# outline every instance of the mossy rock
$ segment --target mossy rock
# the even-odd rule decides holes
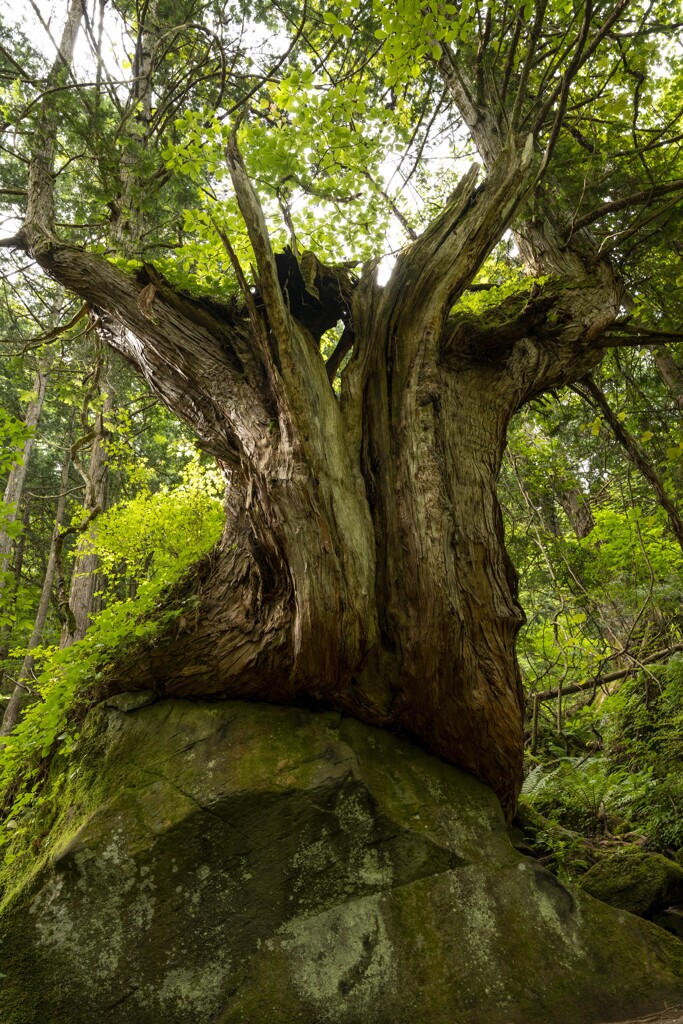
[[[675,902],[683,902],[683,869],[675,862],[659,854],[638,849],[626,849],[603,858],[581,877],[580,885],[586,892],[612,906],[646,918]]]
[[[408,742],[331,713],[234,702],[216,703],[173,700],[136,706],[136,701],[96,707],[86,722],[77,761],[53,763],[41,834],[33,836],[32,851],[3,869],[4,899],[0,908],[1,1024],[342,1024],[586,1024],[649,1012],[683,999],[683,944],[653,925],[563,887],[551,874],[512,849],[497,800],[487,787]]]

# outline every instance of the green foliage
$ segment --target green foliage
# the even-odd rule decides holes
[[[98,555],[100,568],[107,578],[109,587],[112,591],[123,582],[137,584],[150,579],[171,583],[180,566],[188,566],[207,550],[207,537],[217,539],[223,522],[221,500],[224,483],[217,470],[204,468],[199,453],[195,451],[183,471],[181,485],[171,489],[163,487],[153,493],[145,489],[132,498],[117,505],[98,518],[96,533],[83,543],[83,550],[89,550]]]
[[[490,274],[486,272],[477,275],[476,284],[483,284],[487,286],[485,290],[464,293],[453,312],[457,313],[464,312],[483,316],[489,311],[500,308],[503,301],[518,297],[520,310],[532,294],[537,294],[538,290],[550,280],[549,276],[532,277],[521,274],[515,267],[508,267],[506,274],[502,275],[497,264],[493,281],[489,280]]]
[[[652,661],[657,652],[672,650],[682,641],[683,556],[669,519],[650,488],[615,441],[602,415],[578,394],[565,391],[524,410],[511,430],[509,454],[502,471],[501,496],[506,511],[509,549],[520,574],[520,596],[528,618],[519,636],[519,653],[531,720],[534,693],[556,693],[580,683],[590,684],[582,691],[540,701],[535,726],[528,720],[527,780],[522,801],[543,818],[534,831],[535,849],[559,872],[573,877],[585,870],[600,851],[637,843],[670,855],[683,847],[683,757],[679,655]],[[600,383],[618,420],[645,448],[672,502],[680,508],[681,480],[678,461],[666,457],[676,440],[676,398],[652,370],[649,352],[627,351],[605,360]],[[599,680],[630,667],[635,672],[602,684]]]
[[[33,428],[28,428],[19,420],[0,406],[0,474],[3,475],[9,471],[15,463],[21,460],[18,454],[24,443],[33,434]]]
[[[652,786],[651,771],[645,770],[636,772],[612,763],[603,755],[580,758],[563,758],[553,767],[540,766],[530,773],[525,783],[523,793],[535,809],[549,820],[594,838],[617,829],[622,833],[632,831],[635,825],[633,808],[648,794]]]
[[[574,734],[575,748],[587,747],[586,735],[581,736],[581,722],[601,739],[602,749],[587,755],[563,756],[550,761],[543,755],[528,775],[523,790],[522,802],[544,817],[549,824],[543,842],[558,859],[566,840],[563,830],[569,829],[594,842],[622,841],[637,838],[653,849],[668,853],[683,849],[683,658],[675,657],[666,665],[627,681],[595,707],[584,707],[565,724],[565,734]],[[571,868],[574,873],[588,865],[575,859]]]
[[[24,462],[21,450],[25,441],[33,434],[35,428],[28,428],[20,421],[0,407],[0,476],[9,472],[14,465],[20,465]],[[15,540],[19,537],[22,531],[22,521],[16,517],[17,510],[15,502],[3,502],[0,506],[0,532]]]
[[[667,590],[678,597],[683,589],[683,551],[668,531],[666,517],[662,509],[653,509],[649,515],[639,508],[606,508],[595,510],[594,517],[595,526],[591,534],[579,542],[591,560],[586,563],[592,578],[609,579],[612,583],[621,584],[640,592],[644,586],[649,584],[653,576],[659,580],[666,581]]]
[[[179,585],[220,537],[224,518],[219,495],[222,491],[216,471],[202,469],[198,454],[186,466],[184,483],[176,489],[142,494],[113,508],[99,520],[97,536],[90,542],[100,557],[107,580],[108,603],[98,615],[83,640],[66,649],[46,648],[35,652],[43,664],[35,689],[40,699],[30,706],[0,752],[0,792],[5,794],[6,818],[0,830],[0,846],[25,833],[41,803],[40,787],[45,760],[59,751],[68,754],[78,746],[78,707],[86,708],[114,663],[155,641],[184,613],[189,614],[196,599]],[[128,592],[128,596],[111,600],[113,593]],[[4,856],[11,859],[11,849]]]
[[[23,456],[21,450],[25,442],[34,433],[34,428],[28,428],[19,420],[0,407],[0,477],[11,470],[14,465],[23,465]],[[13,574],[5,564],[3,558],[3,563],[0,567],[0,628],[10,627],[15,622],[17,613]],[[17,541],[23,532],[23,524],[17,513],[16,501],[4,501],[0,506],[0,534],[12,541]]]
[[[605,732],[606,749],[612,761],[630,771],[651,773],[653,785],[646,797],[636,801],[636,809],[643,831],[658,849],[683,849],[683,657],[675,656],[667,664],[626,682],[603,706],[609,715]]]

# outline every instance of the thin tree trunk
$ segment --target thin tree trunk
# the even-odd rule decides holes
[[[7,603],[14,603],[18,592],[23,566],[25,548],[26,534],[30,518],[30,500],[28,496],[25,501],[22,516],[22,530],[16,545],[14,555],[12,592],[6,594]],[[2,664],[8,656],[13,628],[13,624],[11,620],[5,623],[0,629],[0,687],[4,679],[5,670]]]
[[[21,532],[17,540],[14,553],[13,574],[14,593],[16,593],[20,584],[21,577],[23,570],[24,561],[26,546],[26,534],[30,523],[31,507],[31,497],[28,493],[23,503]]]
[[[683,372],[674,359],[670,351],[663,345],[652,346],[651,351],[660,376],[669,389],[679,408],[683,410]]]
[[[34,439],[34,433],[41,416],[48,379],[48,368],[39,364],[34,381],[34,396],[29,403],[24,424],[33,431],[26,439],[20,454],[10,471],[4,492],[3,503],[8,510],[3,519],[4,524],[15,523],[20,505]],[[14,589],[11,594],[11,581],[9,577],[9,567],[14,541],[6,527],[0,533],[0,602],[6,603],[11,610],[17,581],[15,572]],[[11,622],[2,628],[2,639],[0,643],[0,661],[4,661],[8,652],[12,628]],[[0,685],[4,677],[4,669],[0,666]],[[14,569],[22,570],[19,563]]]
[[[34,432],[41,415],[48,378],[48,369],[39,365],[34,382],[34,395],[29,403],[24,423],[27,428],[32,428],[32,433],[25,441],[21,453],[12,467],[6,485],[3,500],[6,507],[11,506],[5,517],[5,523],[12,523],[17,519],[34,439]],[[5,528],[0,534],[0,593],[3,588],[13,546],[13,539]]]
[[[595,524],[589,500],[579,487],[573,487],[557,494],[557,498],[564,511],[577,539],[582,540],[591,533],[594,528]]]
[[[83,639],[96,609],[98,556],[88,549],[88,539],[77,542],[77,552],[73,568],[68,603],[69,609],[63,629],[60,646],[65,647],[76,641]],[[93,438],[91,443],[89,463],[84,473],[85,489],[83,507],[91,523],[97,513],[106,507],[108,481],[108,469],[106,447],[106,419],[112,408],[111,396],[107,395],[96,417]],[[92,538],[95,525],[88,529],[88,538]],[[79,550],[84,545],[84,552]]]
[[[17,723],[23,702],[28,692],[27,682],[31,678],[35,659],[32,652],[40,644],[42,637],[51,599],[53,581],[55,573],[57,540],[62,526],[65,512],[71,460],[71,439],[70,434],[67,439],[64,459],[61,472],[59,494],[57,502],[54,525],[49,556],[45,572],[40,599],[31,636],[28,643],[28,648],[13,692],[5,710],[0,731],[0,735],[8,735]]]
[[[651,460],[621,422],[611,408],[604,394],[590,377],[580,383],[604,417],[615,437],[626,453],[629,459],[651,486],[655,493],[660,504],[666,513],[672,530],[683,551],[683,521],[678,510],[667,494],[664,485]]]
[[[112,226],[114,238],[124,255],[130,257],[137,251],[144,228],[142,205],[145,185],[140,175],[141,156],[148,147],[153,100],[152,78],[154,53],[158,34],[156,11],[157,5],[156,0],[150,0],[142,9],[133,61],[132,74],[133,78],[129,103],[132,110],[127,130],[122,139],[122,150],[120,166],[120,194],[112,205],[114,214]]]

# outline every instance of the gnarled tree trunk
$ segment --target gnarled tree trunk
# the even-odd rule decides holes
[[[264,226],[252,227],[263,305],[224,315],[174,292],[151,268],[134,280],[100,258],[53,242],[36,253],[47,271],[126,328],[111,335],[111,342],[136,366],[166,403],[193,426],[205,447],[222,461],[229,479],[227,533],[199,589],[200,607],[183,632],[149,649],[111,680],[111,688],[150,687],[163,694],[237,696],[275,701],[312,700],[340,708],[364,720],[409,731],[438,753],[488,781],[510,813],[521,781],[522,704],[514,644],[523,616],[516,598],[515,575],[505,552],[496,485],[509,419],[522,404],[544,389],[584,375],[601,357],[591,344],[596,322],[607,323],[603,289],[582,285],[539,296],[537,308],[485,322],[451,318],[449,310],[507,224],[530,179],[530,157],[514,147],[504,152],[481,191],[470,173],[440,219],[403,254],[387,287],[377,285],[372,267],[350,286],[343,311],[354,332],[353,352],[338,400],[302,308],[295,316],[280,287]],[[248,225],[254,202],[234,149],[235,178]],[[544,329],[548,307],[563,308],[563,328]],[[332,270],[319,267],[318,293]]]
[[[478,319],[452,313],[453,307],[528,196],[537,176],[533,139],[505,132],[458,94],[456,99],[487,165],[486,180],[477,185],[478,167],[471,168],[440,215],[398,258],[392,278],[381,288],[370,264],[356,281],[340,268],[323,267],[311,255],[273,254],[262,211],[232,136],[226,161],[255,256],[257,296],[249,288],[227,237],[222,238],[243,290],[243,309],[221,309],[177,293],[149,266],[133,277],[94,254],[64,244],[57,238],[53,211],[52,144],[46,127],[32,162],[25,224],[11,243],[29,252],[52,277],[90,303],[94,316],[116,325],[109,342],[131,362],[165,403],[192,426],[204,447],[222,462],[229,482],[226,535],[198,586],[196,613],[184,617],[183,629],[144,651],[109,680],[110,689],[151,688],[162,694],[322,702],[372,723],[408,730],[439,755],[469,770],[491,785],[510,814],[520,785],[523,741],[521,693],[514,644],[523,615],[517,601],[515,575],[505,551],[496,484],[510,416],[542,391],[582,377],[601,359],[600,337],[618,316],[622,290],[604,261],[587,270],[581,257],[562,245],[551,219],[525,221],[519,243],[537,263],[563,277]],[[320,334],[342,319],[352,351],[337,398],[320,351]],[[67,60],[80,7],[74,0],[60,53]]]

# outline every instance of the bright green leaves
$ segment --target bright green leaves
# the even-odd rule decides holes
[[[251,179],[258,191],[275,245],[291,241],[285,218],[294,223],[300,247],[313,249],[324,258],[350,256],[363,260],[381,246],[388,214],[381,188],[381,161],[405,130],[398,116],[375,101],[367,81],[355,76],[338,87],[315,76],[311,66],[301,65],[266,85],[252,106],[252,116],[241,125],[238,141]],[[210,286],[210,263],[227,261],[212,226],[212,218],[218,217],[239,255],[242,248],[247,266],[252,257],[240,240],[246,237],[227,178],[224,152],[231,127],[209,112],[191,112],[175,121],[177,141],[165,148],[164,155],[168,168],[196,183],[207,182],[196,208],[183,211],[183,229],[187,237],[179,254],[184,268]],[[226,269],[226,284],[232,283],[231,272]]]
[[[201,110],[188,110],[183,117],[176,118],[174,122],[175,133],[179,141],[175,143],[169,142],[160,153],[168,168],[190,178],[193,182],[198,183],[203,180],[205,175],[216,175],[224,168],[224,161],[221,154],[211,142],[217,122]]]
[[[97,554],[111,597],[115,596],[123,583],[141,585],[146,581],[167,585],[212,547],[220,535],[224,519],[221,501],[224,483],[216,470],[203,468],[198,454],[194,453],[183,474],[185,483],[171,490],[162,489],[153,494],[143,491],[99,517],[96,536],[88,542],[88,548]]]
[[[474,283],[487,286],[483,291],[465,291],[454,308],[453,313],[466,313],[480,316],[491,312],[507,300],[519,295],[521,307],[532,291],[543,287],[551,280],[548,274],[537,277],[526,276],[517,268],[497,259],[495,254],[485,262]]]
[[[34,433],[34,428],[26,427],[24,423],[14,417],[0,406],[0,475],[8,474],[14,465],[23,465],[22,450],[24,443]],[[0,629],[15,623],[17,612],[13,576],[3,558],[0,568]],[[0,531],[6,539],[13,541],[18,539],[23,531],[22,519],[17,516],[16,502],[12,501],[0,503]]]
[[[30,706],[0,752],[0,789],[5,793],[10,782],[22,780],[9,816],[14,826],[0,829],[0,846],[21,840],[22,830],[28,826],[41,798],[34,785],[43,759],[57,750],[69,754],[79,740],[77,730],[70,719],[79,701],[88,702],[88,694],[107,671],[113,660],[140,645],[149,644],[175,621],[192,612],[196,598],[180,597],[169,605],[164,596],[219,539],[225,519],[221,499],[224,482],[215,469],[206,469],[195,450],[184,448],[185,457],[190,456],[183,473],[183,483],[178,488],[142,494],[113,508],[98,519],[97,536],[90,540],[107,580],[105,595],[110,601],[97,617],[83,640],[65,649],[49,648],[33,651],[43,663],[36,687],[42,699]],[[135,596],[120,598],[133,585]]]
[[[644,585],[652,573],[674,585],[674,580],[683,586],[683,553],[677,542],[668,536],[666,516],[661,510],[648,514],[639,509],[627,509],[621,510],[606,508],[594,512],[595,527],[591,535],[581,542],[595,561],[595,574],[604,573],[607,578],[618,578],[630,574],[637,585]]]
[[[25,441],[32,435],[34,428],[27,428],[25,424],[0,407],[0,474],[6,474],[14,464],[21,460],[20,451]]]
[[[423,63],[429,58],[438,61],[443,53],[441,42],[456,45],[468,42],[473,36],[475,7],[466,0],[458,5],[448,3],[435,5],[426,0],[398,0],[398,3],[386,4],[377,1],[374,6],[374,14],[381,26],[373,35],[384,42],[384,57],[386,61],[386,84],[396,86],[421,76]]]

